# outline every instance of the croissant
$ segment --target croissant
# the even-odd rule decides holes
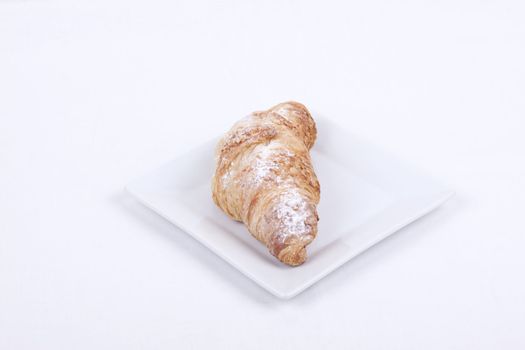
[[[254,112],[236,123],[219,141],[216,151],[216,169],[212,181],[212,196],[215,204],[233,219],[244,223],[251,234],[268,248],[270,253],[285,264],[296,266],[301,264],[307,259],[306,246],[312,242],[317,234],[318,215],[316,208],[320,198],[320,186],[313,168],[309,152],[315,141],[317,132],[315,123],[306,107],[297,102],[284,102],[264,111]]]

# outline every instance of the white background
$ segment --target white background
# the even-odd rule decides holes
[[[270,2],[92,1],[0,1],[0,349],[15,349],[524,349],[525,329],[525,5],[523,1],[407,1],[317,2],[295,1]],[[181,231],[126,196],[122,190],[129,181],[222,132],[246,113],[289,99],[299,100],[373,143],[419,166],[456,190],[458,195],[445,206],[376,246],[289,302],[274,298]]]

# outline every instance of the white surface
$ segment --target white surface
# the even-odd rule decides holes
[[[26,1],[2,0],[0,4],[0,349],[229,349],[233,348],[330,349],[524,349],[525,285],[524,279],[525,133],[525,4],[521,1],[377,2],[248,2]],[[284,302],[272,297],[191,238],[121,193],[125,183],[219,133],[248,112],[292,97],[335,118],[354,133],[420,167],[458,191],[446,205],[369,250],[294,299]]]
[[[322,194],[318,209],[320,219],[317,238],[308,247],[308,261],[300,266],[292,268],[281,263],[271,255],[266,247],[252,237],[243,225],[227,217],[212,201],[210,185],[215,167],[215,149],[219,138],[204,143],[130,183],[126,189],[142,203],[196,239],[248,277],[279,298],[288,299],[295,296],[351,259],[408,224],[433,210],[452,196],[453,191],[411,167],[344,131],[340,125],[316,115],[318,138],[311,152],[313,164],[322,187]]]

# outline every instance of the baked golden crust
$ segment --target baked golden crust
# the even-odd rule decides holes
[[[255,112],[236,123],[218,143],[216,151],[216,170],[212,180],[212,193],[214,202],[233,219],[244,223],[252,235],[267,246],[270,252],[282,262],[294,266],[302,264],[307,256],[305,247],[316,237],[318,217],[316,207],[320,197],[320,186],[312,166],[309,151],[316,139],[316,128],[315,123],[305,106],[297,102],[286,102],[277,105],[266,111]]]

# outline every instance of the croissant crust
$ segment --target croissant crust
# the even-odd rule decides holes
[[[320,198],[320,186],[313,168],[309,152],[315,141],[317,132],[314,120],[305,106],[297,102],[285,102],[277,105],[266,111],[255,112],[235,123],[219,142],[216,151],[216,170],[212,180],[212,196],[215,203],[228,215],[235,220],[243,222],[254,237],[267,246],[271,254],[278,258],[283,263],[294,266],[302,264],[307,258],[306,246],[316,237],[318,217],[316,208]]]

